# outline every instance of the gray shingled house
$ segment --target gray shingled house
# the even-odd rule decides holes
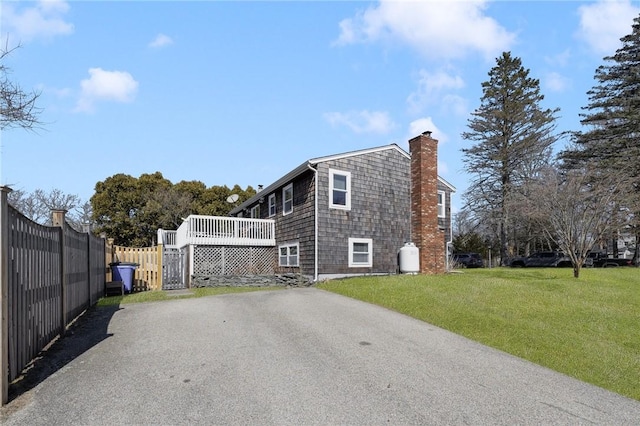
[[[450,218],[451,195],[456,189],[437,175],[437,141],[426,132],[410,141],[411,155],[395,144],[311,159],[304,162],[231,211],[229,216],[274,220],[278,262],[277,272],[295,272],[317,280],[354,275],[396,273],[398,269],[398,252],[406,242],[413,241],[420,250],[420,271],[424,273],[436,273],[445,271],[447,244],[451,239]]]

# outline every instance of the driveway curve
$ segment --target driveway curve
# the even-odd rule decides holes
[[[201,424],[242,425],[513,424],[639,424],[640,403],[522,360],[393,311],[314,288],[247,293],[123,306],[108,320],[108,336],[86,350],[11,404],[19,404],[4,414],[4,425],[112,425],[116,424],[161,425]]]

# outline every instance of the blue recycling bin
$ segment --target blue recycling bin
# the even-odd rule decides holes
[[[135,263],[127,262],[116,262],[110,264],[112,271],[112,281],[123,281],[124,289],[126,293],[131,293],[133,288],[134,273],[139,264]]]

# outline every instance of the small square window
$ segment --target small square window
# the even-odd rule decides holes
[[[279,246],[279,266],[298,267],[299,265],[299,255],[298,257],[299,243],[295,243],[293,244],[286,244]]]
[[[349,238],[349,267],[372,267],[372,239],[356,238]]]

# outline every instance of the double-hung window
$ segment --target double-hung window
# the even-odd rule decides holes
[[[258,204],[251,208],[251,218],[260,218],[260,205]]]
[[[351,173],[332,169],[329,169],[329,184],[330,188],[329,203],[329,207],[336,209],[350,210],[351,206]]]
[[[299,255],[298,257],[299,249],[299,243],[293,243],[291,244],[284,244],[279,246],[279,266],[298,267],[299,265]]]
[[[282,203],[283,211],[283,215],[287,215],[293,211],[293,182],[284,187],[282,191],[283,199]]]
[[[372,262],[373,251],[372,244],[372,239],[360,238],[349,238],[348,242],[349,244],[349,267],[372,267]]]
[[[445,193],[444,191],[437,191],[437,206],[438,218],[444,218],[446,217],[445,208],[445,204],[446,200]]]
[[[268,211],[269,217],[272,217],[276,215],[276,194],[274,193],[275,194],[270,194],[268,198]]]

